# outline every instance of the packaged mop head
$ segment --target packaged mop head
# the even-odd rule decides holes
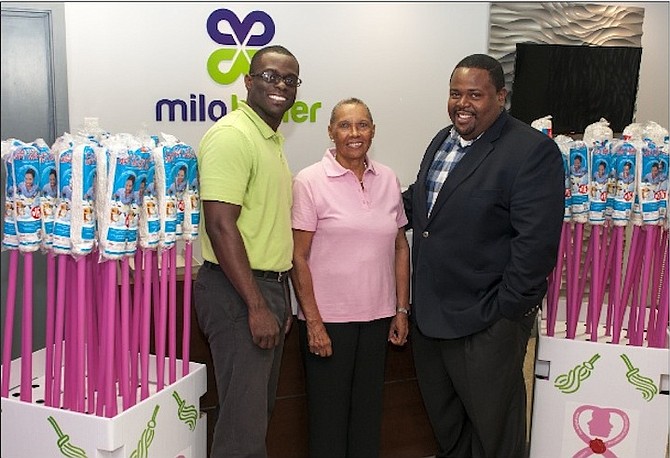
[[[142,151],[137,153],[142,159],[144,166],[139,173],[138,178],[139,185],[137,195],[137,201],[139,205],[138,241],[142,249],[157,249],[160,238],[160,219],[158,209],[158,203],[156,193],[154,158],[152,154],[152,149],[143,148]]]
[[[541,118],[535,120],[531,122],[531,127],[532,127],[546,134],[551,138],[553,136],[552,119],[552,115],[548,115]]]
[[[622,133],[622,138],[624,141],[629,140],[642,140],[644,137],[644,128],[642,124],[638,123],[632,123],[625,127]]]
[[[152,160],[150,151],[150,147],[142,145],[137,138],[133,138],[132,140],[128,139],[128,152],[129,168],[135,176],[132,198],[129,203],[128,210],[126,255],[134,255],[137,249],[141,211],[143,203],[143,196],[146,191],[148,183],[147,177],[148,167]]]
[[[663,200],[661,186],[664,180],[661,172],[660,157],[660,151],[656,144],[651,140],[647,140],[642,144],[641,153],[637,159],[639,166],[640,172],[637,176],[637,185],[640,211],[643,224],[648,224],[657,225],[660,221],[660,201]]]
[[[613,138],[613,130],[609,127],[609,123],[605,118],[601,118],[599,121],[587,126],[584,131],[583,140],[589,148],[595,145],[602,145],[611,142]]]
[[[185,211],[184,240],[193,240],[197,239],[199,233],[200,213],[200,208],[199,185],[198,177],[197,158],[194,153],[189,169],[190,171],[188,191],[188,196],[186,202]]]
[[[70,254],[71,250],[71,243],[70,236],[71,230],[72,178],[72,161],[73,147],[70,137],[57,140],[52,147],[57,168],[58,194],[56,201],[53,232],[53,241],[52,248],[54,253],[59,254]]]
[[[178,143],[173,146],[173,154],[176,158],[176,162],[172,173],[172,183],[168,189],[168,194],[174,194],[177,198],[177,227],[176,231],[177,237],[181,240],[191,241],[197,237],[200,217],[199,198],[198,176],[197,169],[197,158],[193,149],[189,146],[183,143]]]
[[[662,220],[661,223],[663,223],[667,226],[668,221],[667,214],[668,201],[669,195],[668,193],[669,177],[668,173],[670,164],[670,159],[668,145],[668,135],[666,134],[663,141],[659,147],[659,167],[660,181],[658,185],[659,203],[659,216]]]
[[[18,240],[15,213],[15,194],[14,177],[11,154],[13,139],[1,141],[1,157],[4,169],[5,204],[4,213],[2,250],[18,249]]]
[[[70,235],[71,243],[71,253],[76,256],[82,256],[92,252],[95,242],[95,218],[94,207],[96,164],[96,154],[95,149],[99,148],[95,143],[84,143],[74,146],[72,154],[70,187],[71,185],[71,231]]]
[[[589,167],[591,179],[589,197],[589,223],[594,224],[604,224],[606,217],[611,216],[611,212],[613,208],[613,204],[615,185],[615,173],[611,163],[611,156],[610,152],[611,145],[610,141],[606,139],[595,139],[589,150]],[[612,193],[610,197],[610,190]]]
[[[651,121],[647,121],[642,124],[642,139],[646,141],[651,141],[657,146],[662,145],[668,136],[668,130],[664,128],[655,122]]]
[[[37,139],[33,144],[39,151],[40,175],[40,200],[42,229],[41,246],[42,250],[50,250],[53,243],[53,235],[54,217],[58,193],[57,176],[57,170],[53,152],[43,139]]]
[[[562,154],[564,170],[565,184],[564,192],[565,198],[564,217],[562,221],[567,222],[571,221],[571,186],[569,170],[569,166],[570,146],[574,140],[570,137],[562,135],[558,135],[554,139]]]
[[[179,170],[183,167],[177,164],[177,159],[173,151],[175,145],[165,143],[153,149],[152,154],[154,159],[156,194],[158,205],[161,231],[159,246],[162,249],[168,249],[174,246],[176,242],[177,226],[177,203],[178,195],[177,188],[185,192],[185,183],[175,183],[181,176],[186,177],[186,170]]]
[[[575,141],[570,144],[569,161],[569,172],[568,174],[570,182],[571,200],[571,213],[573,221],[579,223],[586,223],[588,218],[589,177],[588,170],[588,150],[586,144],[581,141]]]
[[[613,142],[612,149],[612,163],[615,167],[616,179],[616,189],[614,198],[612,218],[613,224],[619,226],[626,226],[630,222],[632,214],[632,205],[636,194],[635,190],[636,183],[635,176],[636,176],[638,152],[642,152],[643,142],[639,140],[618,140]]]
[[[104,153],[98,153],[99,170],[98,179],[97,206],[99,222],[99,240],[101,257],[108,259],[120,259],[128,253],[128,243],[135,247],[137,235],[137,223],[134,205],[137,189],[137,179],[138,173],[125,140],[119,137],[111,137],[102,143],[106,149]],[[104,178],[100,176],[104,171]]]
[[[26,252],[34,252],[40,248],[42,227],[40,197],[41,192],[40,185],[40,173],[39,151],[35,146],[18,141],[13,141],[11,148],[13,182],[15,183],[14,208],[19,246],[19,250]]]
[[[606,119],[602,118],[597,122],[589,125],[585,128],[583,139],[588,149],[590,185],[589,210],[589,223],[594,224],[604,224],[606,217],[611,216],[615,189],[615,181],[613,167],[611,163],[611,144],[613,137],[613,132]]]

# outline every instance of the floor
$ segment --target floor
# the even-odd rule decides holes
[[[434,441],[416,383],[409,347],[399,350],[389,351],[387,362],[387,373],[385,389],[385,413],[382,429],[383,442],[380,458],[430,458],[434,452]],[[305,405],[302,368],[297,355],[297,340],[291,333],[286,344],[277,403],[270,427],[268,442],[268,449],[270,458],[306,458],[306,409]],[[536,337],[530,337],[524,368],[528,397],[528,424],[530,424],[534,375],[533,373],[536,343]],[[211,390],[201,401],[201,408],[211,414],[215,414],[216,396]],[[213,422],[208,421],[208,445],[211,445],[211,439]]]

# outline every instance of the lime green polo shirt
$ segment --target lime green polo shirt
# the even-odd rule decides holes
[[[293,242],[290,216],[292,201],[292,176],[283,152],[284,136],[270,128],[246,103],[241,102],[239,108],[220,119],[206,132],[201,141],[197,155],[201,200],[218,201],[241,206],[241,212],[237,222],[252,269],[275,271],[286,271],[292,267]],[[205,260],[218,264],[207,230],[201,232],[202,255]]]

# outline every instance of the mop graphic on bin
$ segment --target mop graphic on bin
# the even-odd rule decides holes
[[[658,392],[658,387],[656,386],[651,378],[639,375],[639,368],[635,368],[632,364],[629,358],[625,354],[621,354],[620,356],[626,364],[628,371],[626,374],[627,381],[632,384],[637,390],[642,392],[643,397],[646,401],[650,402]]]
[[[582,405],[576,409],[573,415],[573,427],[576,434],[587,446],[582,449],[572,456],[575,458],[585,458],[594,455],[601,455],[608,458],[618,458],[611,448],[624,440],[628,434],[630,426],[630,421],[628,415],[622,410],[615,408],[603,408],[591,405]],[[613,427],[611,420],[612,415],[620,417],[622,421],[621,429],[617,434],[610,438]],[[583,413],[591,410],[591,419],[587,422],[590,435],[584,431],[580,422],[580,418]]]
[[[58,437],[57,445],[62,455],[68,458],[88,458],[84,450],[70,443],[70,436],[63,433],[56,421],[51,415],[47,419],[55,430]]]
[[[155,434],[154,430],[156,426],[156,422],[155,419],[160,408],[158,404],[154,409],[154,411],[150,421],[147,424],[147,426],[144,430],[138,443],[138,448],[131,453],[130,458],[148,458],[148,450],[153,441]]]
[[[595,354],[591,359],[581,364],[576,366],[566,374],[562,374],[556,377],[554,384],[560,391],[566,394],[570,394],[576,392],[580,387],[582,382],[590,376],[594,368],[594,363],[600,358],[600,354]]]
[[[172,394],[178,405],[178,417],[182,422],[186,423],[191,431],[195,430],[198,415],[198,411],[194,405],[186,405],[186,401],[180,397],[180,396],[175,390]]]

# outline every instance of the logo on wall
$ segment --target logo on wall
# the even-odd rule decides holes
[[[207,69],[210,76],[217,83],[227,85],[234,83],[240,76],[248,72],[251,59],[258,49],[266,45],[272,40],[275,34],[275,24],[271,17],[263,11],[252,11],[241,21],[233,11],[226,9],[218,9],[211,13],[207,20],[207,31],[211,39],[223,46],[210,54],[207,63]],[[225,33],[220,30],[221,23],[228,23],[233,33]],[[251,33],[257,23],[262,24],[262,33],[258,34]],[[222,71],[223,66],[228,67],[228,71]]]
[[[271,42],[275,34],[275,23],[269,15],[262,11],[252,11],[242,20],[231,10],[222,8],[214,11],[209,15],[206,22],[207,32],[210,38],[222,47],[211,53],[207,61],[207,71],[214,82],[223,85],[229,85],[237,81],[240,76],[248,73],[252,57],[258,50]],[[237,94],[231,94],[228,102],[215,98],[210,99],[201,91],[191,91],[187,98],[159,98],[155,105],[155,121],[162,122],[166,117],[168,122],[195,122],[216,121],[231,111],[237,109],[240,99]],[[308,103],[297,99],[292,108],[283,115],[282,122],[313,123],[317,122],[317,113],[323,104],[319,101]]]

